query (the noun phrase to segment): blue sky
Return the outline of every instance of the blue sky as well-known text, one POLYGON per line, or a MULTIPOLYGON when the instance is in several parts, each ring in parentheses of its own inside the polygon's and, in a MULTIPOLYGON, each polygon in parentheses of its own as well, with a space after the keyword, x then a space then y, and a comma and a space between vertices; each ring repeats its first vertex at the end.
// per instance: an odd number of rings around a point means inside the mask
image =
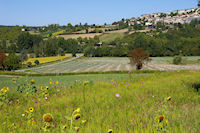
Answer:
POLYGON ((54 24, 67 25, 67 23, 78 24, 81 22, 83 24, 87 22, 89 24, 103 24, 106 22, 107 24, 111 23, 115 21, 121 20, 121 18, 130 18, 139 16, 143 14, 158 12, 166 12, 180 9, 197 8, 197 0, 0 0, 0 25, 17 25, 38 26, 43 25, 54 24))

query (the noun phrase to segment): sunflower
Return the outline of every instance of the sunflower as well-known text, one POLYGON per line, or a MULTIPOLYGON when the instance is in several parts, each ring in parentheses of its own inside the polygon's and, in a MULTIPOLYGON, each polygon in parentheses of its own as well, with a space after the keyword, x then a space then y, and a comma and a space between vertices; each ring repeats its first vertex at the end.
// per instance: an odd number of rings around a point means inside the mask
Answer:
POLYGON ((66 129, 68 127, 65 125, 64 124, 63 129, 66 129))
POLYGON ((113 133, 113 131, 114 130, 110 129, 109 128, 108 133, 113 133))
POLYGON ((46 122, 51 122, 53 120, 53 116, 49 113, 43 115, 43 120, 46 122))
POLYGON ((163 121, 164 120, 164 116, 159 116, 159 120, 158 118, 159 123, 163 121))
POLYGON ((80 118, 80 114, 76 114, 76 116, 75 114, 73 118, 76 120, 78 120, 80 118))
POLYGON ((173 98, 169 97, 168 96, 167 101, 169 101, 173 98))
POLYGON ((29 113, 30 111, 31 113, 34 111, 33 107, 30 107, 29 109, 29 113))

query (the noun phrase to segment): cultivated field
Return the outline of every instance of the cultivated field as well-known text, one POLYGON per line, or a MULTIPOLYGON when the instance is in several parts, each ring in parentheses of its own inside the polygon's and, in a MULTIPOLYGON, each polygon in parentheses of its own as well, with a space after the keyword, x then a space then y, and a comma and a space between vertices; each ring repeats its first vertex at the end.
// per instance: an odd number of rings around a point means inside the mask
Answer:
MULTIPOLYGON (((110 57, 90 58, 82 57, 84 58, 74 60, 70 62, 62 63, 44 67, 39 69, 35 69, 28 72, 41 73, 60 73, 79 72, 96 72, 115 71, 130 71, 136 68, 132 67, 129 63, 129 59, 125 57, 110 57)), ((143 69, 148 70, 200 70, 200 62, 198 62, 200 58, 200 57, 184 57, 185 62, 189 62, 191 64, 175 65, 171 64, 173 57, 155 57, 154 59, 153 57, 151 62, 147 64, 145 64, 143 69)))
MULTIPOLYGON (((80 37, 85 38, 86 37, 87 38, 91 37, 89 38, 93 38, 95 36, 99 36, 103 34, 104 33, 90 33, 88 34, 77 34, 63 35, 58 35, 55 37, 62 37, 66 39, 70 39, 71 38, 76 39, 80 37)), ((127 33, 128 29, 121 29, 123 30, 118 30, 105 32, 105 33, 110 34, 112 35, 110 36, 114 35, 116 35, 112 33, 115 33, 123 35, 126 31, 127 33)), ((82 33, 81 31, 80 33, 82 33)))
POLYGON ((24 62, 23 63, 23 64, 27 64, 28 62, 32 62, 30 63, 35 64, 34 61, 37 60, 41 63, 40 64, 51 62, 61 60, 71 56, 72 55, 68 55, 64 56, 60 56, 46 57, 32 58, 28 58, 28 60, 24 62))
POLYGON ((77 34, 63 35, 59 35, 55 37, 63 37, 65 39, 70 39, 71 38, 76 39, 80 37, 85 38, 85 37, 88 38, 94 38, 94 36, 98 36, 102 34, 103 33, 92 33, 88 34, 77 34))

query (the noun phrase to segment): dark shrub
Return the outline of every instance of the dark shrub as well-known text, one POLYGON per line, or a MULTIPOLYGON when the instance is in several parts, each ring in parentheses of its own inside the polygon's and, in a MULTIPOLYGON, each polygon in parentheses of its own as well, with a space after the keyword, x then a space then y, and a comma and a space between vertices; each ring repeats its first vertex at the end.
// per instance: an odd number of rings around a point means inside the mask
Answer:
POLYGON ((173 59, 173 64, 177 65, 182 63, 182 57, 180 56, 175 56, 173 59))
POLYGON ((37 65, 39 65, 40 61, 39 63, 39 60, 35 60, 34 63, 37 65))

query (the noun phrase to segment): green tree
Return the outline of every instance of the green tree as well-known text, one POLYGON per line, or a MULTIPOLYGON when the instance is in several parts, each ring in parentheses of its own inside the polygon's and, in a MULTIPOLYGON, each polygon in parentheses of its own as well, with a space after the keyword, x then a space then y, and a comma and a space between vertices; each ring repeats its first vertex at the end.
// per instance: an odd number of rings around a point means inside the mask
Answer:
POLYGON ((13 53, 10 53, 7 58, 6 58, 4 63, 5 63, 6 70, 12 71, 10 70, 16 70, 20 68, 22 64, 21 59, 21 58, 13 53))
POLYGON ((94 55, 95 48, 93 46, 89 45, 84 49, 84 56, 89 57, 95 56, 94 55))

